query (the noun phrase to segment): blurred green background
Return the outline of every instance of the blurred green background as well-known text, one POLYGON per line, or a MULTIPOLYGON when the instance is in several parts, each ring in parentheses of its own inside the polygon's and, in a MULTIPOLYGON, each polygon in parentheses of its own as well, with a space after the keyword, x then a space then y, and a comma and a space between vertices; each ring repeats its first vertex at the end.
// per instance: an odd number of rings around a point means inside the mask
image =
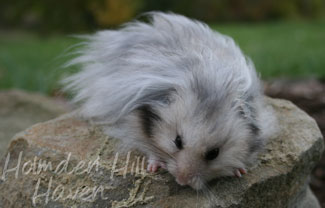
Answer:
POLYGON ((133 19, 143 12, 156 10, 163 11, 170 11, 201 20, 207 23, 214 29, 233 37, 245 53, 252 58, 263 79, 270 79, 278 77, 314 77, 320 79, 325 79, 325 0, 319 0, 183 0, 55 0, 31 0, 27 1, 15 0, 2 0, 0 4, 0 89, 15 88, 20 88, 31 91, 36 91, 51 95, 56 95, 60 88, 58 80, 70 70, 62 67, 65 62, 71 58, 70 52, 79 41, 71 36, 75 34, 92 33, 99 29, 106 29, 117 28, 120 24, 133 19))

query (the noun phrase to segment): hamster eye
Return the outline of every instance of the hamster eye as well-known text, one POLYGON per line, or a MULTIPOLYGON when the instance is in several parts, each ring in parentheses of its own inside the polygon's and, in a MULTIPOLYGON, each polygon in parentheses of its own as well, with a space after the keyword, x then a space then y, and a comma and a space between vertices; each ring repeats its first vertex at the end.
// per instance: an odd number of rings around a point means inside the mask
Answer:
POLYGON ((219 148, 215 148, 215 149, 208 151, 205 155, 205 159, 208 160, 214 160, 219 154, 219 148))
POLYGON ((183 146, 181 137, 178 135, 177 135, 176 139, 174 141, 175 144, 178 149, 183 149, 183 146))

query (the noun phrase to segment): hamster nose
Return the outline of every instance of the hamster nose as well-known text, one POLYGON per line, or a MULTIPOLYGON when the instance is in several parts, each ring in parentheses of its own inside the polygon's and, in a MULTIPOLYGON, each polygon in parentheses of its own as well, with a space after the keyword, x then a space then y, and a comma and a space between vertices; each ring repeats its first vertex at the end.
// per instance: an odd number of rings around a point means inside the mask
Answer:
POLYGON ((179 174, 177 174, 176 181, 177 183, 183 186, 185 185, 189 185, 188 184, 192 177, 190 176, 192 175, 181 173, 179 174))

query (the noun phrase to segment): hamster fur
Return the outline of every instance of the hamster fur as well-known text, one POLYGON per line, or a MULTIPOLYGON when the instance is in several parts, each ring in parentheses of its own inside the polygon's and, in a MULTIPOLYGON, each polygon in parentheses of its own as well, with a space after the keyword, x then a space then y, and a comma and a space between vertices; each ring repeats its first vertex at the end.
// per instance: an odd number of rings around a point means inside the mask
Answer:
POLYGON ((267 112, 260 82, 250 58, 245 57, 239 48, 231 38, 214 31, 205 24, 176 14, 169 13, 149 12, 150 23, 136 21, 127 24, 119 30, 105 30, 86 37, 85 46, 70 64, 80 66, 81 71, 65 79, 66 89, 75 93, 74 101, 80 104, 79 115, 102 125, 104 130, 108 135, 118 138, 129 147, 140 150, 149 157, 148 170, 155 171, 160 167, 166 168, 180 185, 189 185, 195 189, 200 189, 211 179, 222 176, 240 176, 246 173, 247 168, 256 162, 256 155, 262 151, 269 136, 273 120, 272 113, 267 112))

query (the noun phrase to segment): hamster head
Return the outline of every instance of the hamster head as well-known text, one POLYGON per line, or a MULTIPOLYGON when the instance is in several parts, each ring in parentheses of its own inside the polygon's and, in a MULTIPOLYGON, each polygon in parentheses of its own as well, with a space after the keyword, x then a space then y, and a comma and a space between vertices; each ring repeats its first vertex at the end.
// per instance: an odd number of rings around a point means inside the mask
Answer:
POLYGON ((234 176, 235 172, 246 167, 255 155, 256 151, 262 144, 258 137, 258 128, 256 124, 248 120, 242 109, 236 102, 231 94, 225 93, 219 96, 209 96, 205 97, 192 90, 191 91, 174 90, 170 96, 170 102, 166 105, 147 105, 139 109, 143 131, 149 139, 149 143, 155 147, 149 155, 153 155, 157 160, 163 162, 167 170, 175 177, 177 182, 181 185, 188 185, 195 189, 200 189, 204 187, 206 182, 214 178, 222 176, 234 176))

